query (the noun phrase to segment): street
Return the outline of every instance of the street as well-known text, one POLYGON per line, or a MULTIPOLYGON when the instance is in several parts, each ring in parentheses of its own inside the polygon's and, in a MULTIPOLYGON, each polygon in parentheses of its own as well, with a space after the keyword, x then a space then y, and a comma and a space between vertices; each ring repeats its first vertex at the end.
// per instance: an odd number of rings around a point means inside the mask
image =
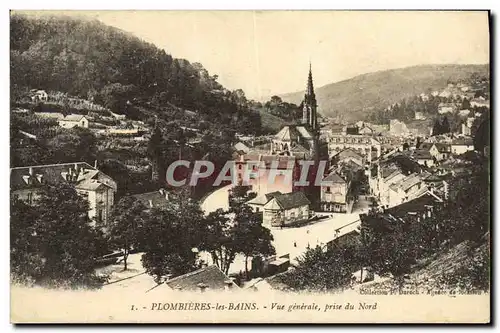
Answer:
MULTIPOLYGON (((354 205, 353 212, 348 214, 342 213, 331 213, 329 218, 313 222, 310 224, 295 228, 272 228, 271 232, 274 238, 273 244, 276 250, 277 256, 290 254, 291 262, 294 263, 296 258, 301 255, 306 251, 308 246, 313 248, 317 245, 326 245, 326 243, 355 229, 359 226, 359 214, 366 212, 369 208, 369 200, 361 199, 354 205)), ((206 214, 219 208, 228 209, 228 190, 232 187, 229 185, 213 192, 205 199, 201 206, 206 214)), ((230 268, 230 273, 236 273, 240 271, 244 271, 244 256, 238 255, 230 268)), ((200 253, 202 259, 210 262, 210 256, 205 253, 200 253)))

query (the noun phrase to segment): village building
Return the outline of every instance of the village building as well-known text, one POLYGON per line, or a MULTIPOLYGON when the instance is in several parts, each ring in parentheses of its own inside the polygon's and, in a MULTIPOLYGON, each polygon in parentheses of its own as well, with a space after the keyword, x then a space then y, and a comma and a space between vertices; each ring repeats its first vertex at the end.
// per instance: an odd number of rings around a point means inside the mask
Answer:
POLYGON ((415 114, 415 120, 425 120, 426 118, 425 113, 421 111, 416 111, 415 114))
POLYGON ((254 212, 263 212, 264 208, 265 205, 272 199, 276 196, 282 194, 281 192, 277 191, 273 192, 267 193, 266 194, 259 196, 258 196, 251 200, 246 203, 249 207, 251 207, 254 212))
POLYGON ((159 189, 161 190, 149 192, 131 195, 134 199, 142 203, 148 209, 157 208, 161 209, 166 207, 169 203, 170 196, 169 192, 164 189, 159 189))
POLYGON ((21 167, 12 168, 10 172, 11 190, 12 194, 23 200, 29 204, 35 204, 40 190, 44 185, 49 184, 67 183, 73 185, 78 193, 84 196, 89 201, 89 217, 95 221, 99 226, 106 227, 114 202, 114 198, 117 188, 117 184, 113 179, 96 168, 84 162, 78 162, 76 163, 70 163, 21 167))
POLYGON ((284 193, 293 192, 293 182, 300 176, 298 163, 298 159, 294 156, 270 155, 255 154, 251 152, 240 156, 235 161, 235 177, 238 184, 248 185, 252 187, 252 192, 260 194, 278 191, 284 193), (269 178, 273 172, 274 181, 270 183, 269 178), (249 183, 242 183, 245 179, 249 183))
POLYGON ((411 155, 411 157, 417 161, 417 163, 426 167, 433 167, 435 164, 435 159, 428 150, 422 149, 415 149, 411 155))
POLYGON ((468 137, 469 138, 458 138, 452 141, 451 145, 450 146, 450 150, 453 155, 460 155, 465 153, 468 151, 474 151, 474 144, 472 138, 468 137))
POLYGON ((377 158, 381 155, 381 146, 379 142, 373 138, 369 136, 359 135, 339 135, 331 134, 328 139, 328 152, 331 157, 346 149, 350 149, 355 151, 362 156, 368 158, 368 162, 372 160, 372 154, 377 158))
POLYGON ((44 90, 39 90, 35 89, 30 91, 31 98, 32 102, 36 102, 34 103, 41 102, 47 102, 48 100, 48 95, 46 91, 44 90))
POLYGON ((389 186, 389 200, 385 203, 388 207, 392 207, 414 199, 424 194, 428 190, 423 179, 430 175, 429 173, 423 173, 421 174, 412 174, 396 182, 389 186))
POLYGON ((237 290, 241 288, 229 277, 220 270, 220 268, 215 265, 211 265, 167 280, 163 283, 147 291, 149 293, 151 292, 158 293, 165 290, 200 292, 218 291, 218 292, 226 290, 227 291, 237 290))
POLYGON ((438 106, 438 113, 441 114, 452 113, 456 112, 457 108, 456 104, 452 103, 440 103, 438 106))
POLYGON ((452 153, 450 144, 438 142, 434 144, 438 152, 437 156, 435 156, 438 161, 440 161, 448 159, 452 153))
POLYGON ((471 108, 472 107, 484 107, 489 109, 490 107, 490 101, 484 98, 480 97, 481 98, 475 98, 470 101, 471 108))
POLYGON ((390 120, 389 129, 389 134, 395 136, 399 137, 403 136, 407 136, 411 133, 410 132, 406 124, 403 122, 396 119, 392 119, 390 120))
POLYGON ((89 127, 89 120, 84 115, 72 114, 71 114, 66 116, 59 119, 58 118, 58 123, 60 127, 67 128, 72 128, 76 127, 87 128, 89 127))
POLYGON ((348 196, 350 184, 336 172, 332 172, 323 179, 323 183, 329 182, 329 185, 321 185, 321 209, 324 211, 335 212, 339 212, 343 213, 350 212, 352 206, 348 199, 348 196))
POLYGON ((288 193, 294 190, 293 183, 300 175, 300 160, 305 160, 317 162, 319 158, 319 129, 317 115, 317 104, 313 85, 312 72, 310 67, 304 101, 302 124, 286 125, 273 137, 263 137, 264 143, 257 145, 253 141, 246 154, 244 147, 236 148, 234 154, 238 184, 246 179, 245 174, 250 174, 250 184, 245 185, 252 185, 252 191, 260 194, 278 191, 288 193), (274 182, 268 182, 270 173, 277 174, 274 182))
POLYGON ((292 192, 274 196, 264 207, 263 219, 263 223, 265 226, 282 227, 291 225, 307 221, 310 216, 309 206, 310 202, 303 192, 292 192))
POLYGON ((468 115, 472 112, 470 110, 466 109, 462 109, 461 111, 460 109, 458 113, 460 117, 465 117, 470 116, 468 115))
POLYGON ((331 164, 337 165, 343 163, 352 162, 360 166, 363 166, 365 162, 365 157, 363 156, 357 151, 351 148, 347 148, 335 154, 331 157, 331 164))
POLYGON ((303 126, 285 126, 278 132, 272 140, 270 155, 279 155, 296 156, 305 159, 310 159, 314 156, 316 147, 313 135, 303 126))
POLYGON ((419 197, 408 201, 399 205, 390 208, 382 209, 376 215, 372 214, 360 214, 360 220, 364 223, 375 226, 379 229, 384 229, 388 232, 392 232, 398 224, 405 223, 418 223, 428 218, 432 218, 436 211, 436 209, 444 202, 441 198, 428 191, 419 197))

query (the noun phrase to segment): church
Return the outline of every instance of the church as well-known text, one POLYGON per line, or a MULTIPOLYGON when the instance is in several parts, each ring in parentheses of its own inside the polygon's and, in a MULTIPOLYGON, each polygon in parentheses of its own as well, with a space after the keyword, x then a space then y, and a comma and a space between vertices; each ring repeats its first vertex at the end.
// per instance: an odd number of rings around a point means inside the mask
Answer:
POLYGON ((306 90, 302 104, 303 108, 302 124, 284 126, 274 137, 272 140, 270 155, 279 155, 294 156, 299 159, 303 159, 318 160, 318 141, 319 135, 317 115, 317 103, 313 83, 312 70, 310 64, 306 90))
MULTIPOLYGON (((236 162, 236 167, 239 180, 242 180, 245 169, 252 168, 255 172, 255 166, 251 166, 251 162, 258 162, 261 176, 250 181, 254 191, 260 194, 278 191, 282 193, 288 193, 297 190, 287 179, 292 180, 296 180, 300 174, 299 160, 306 160, 319 161, 320 153, 319 130, 317 112, 317 103, 313 83, 312 71, 310 64, 306 90, 302 104, 302 119, 296 124, 284 126, 277 134, 270 138, 269 142, 260 146, 255 146, 245 154, 237 157, 236 162), (277 170, 278 175, 274 183, 269 183, 267 176, 273 165, 277 165, 277 170), (289 168, 290 164, 294 166, 292 169, 289 168)), ((315 168, 311 166, 311 175, 315 175, 315 168)))

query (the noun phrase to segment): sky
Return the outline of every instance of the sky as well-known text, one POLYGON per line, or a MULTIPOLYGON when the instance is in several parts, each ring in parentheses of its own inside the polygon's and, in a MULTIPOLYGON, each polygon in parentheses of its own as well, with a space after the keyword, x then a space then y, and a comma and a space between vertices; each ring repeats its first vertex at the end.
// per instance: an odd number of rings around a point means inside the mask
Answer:
POLYGON ((488 12, 450 12, 330 11, 98 11, 70 13, 91 17, 131 33, 166 50, 172 56, 202 63, 209 73, 219 75, 219 82, 229 89, 243 89, 248 98, 259 100, 273 95, 305 90, 310 61, 316 87, 351 78, 357 75, 382 70, 424 64, 489 64, 489 45, 488 12))

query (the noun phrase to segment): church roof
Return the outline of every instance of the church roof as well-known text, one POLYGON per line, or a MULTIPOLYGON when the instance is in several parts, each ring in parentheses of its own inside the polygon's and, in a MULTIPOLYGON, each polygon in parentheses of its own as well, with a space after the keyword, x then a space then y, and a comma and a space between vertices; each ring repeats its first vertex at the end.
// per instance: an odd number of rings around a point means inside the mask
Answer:
POLYGON ((302 137, 303 138, 307 140, 312 140, 313 138, 312 134, 310 133, 306 127, 302 126, 297 126, 296 128, 298 132, 299 132, 302 137))
POLYGON ((275 139, 277 139, 283 141, 296 141, 300 134, 294 126, 285 126, 275 135, 275 139))

